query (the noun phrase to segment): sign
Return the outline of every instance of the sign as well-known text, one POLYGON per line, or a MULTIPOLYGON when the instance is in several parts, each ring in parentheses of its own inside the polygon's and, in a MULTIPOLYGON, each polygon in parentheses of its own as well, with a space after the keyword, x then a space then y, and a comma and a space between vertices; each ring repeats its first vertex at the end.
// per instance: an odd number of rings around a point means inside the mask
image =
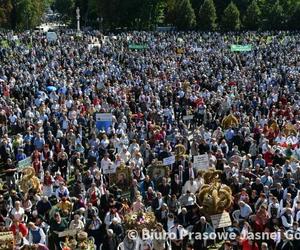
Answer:
POLYGON ((185 115, 187 116, 183 116, 183 120, 185 121, 192 120, 194 116, 192 115, 185 115))
POLYGON ((27 167, 31 167, 32 163, 32 161, 31 157, 29 157, 25 158, 25 159, 18 162, 18 170, 20 171, 27 167))
POLYGON ((114 164, 107 164, 107 165, 105 164, 102 168, 103 175, 104 174, 112 174, 116 173, 117 166, 114 164))
POLYGON ((221 213, 223 214, 218 214, 210 216, 211 218, 212 224, 215 229, 227 227, 232 225, 232 224, 229 213, 225 212, 221 213))
POLYGON ((235 44, 231 45, 231 51, 234 52, 247 52, 252 50, 252 46, 250 45, 233 45, 235 44))
POLYGON ((46 36, 48 41, 48 42, 52 42, 57 40, 57 34, 54 32, 47 32, 46 36))
POLYGON ((175 156, 169 156, 171 157, 164 158, 163 161, 163 165, 166 165, 164 166, 169 165, 170 165, 174 163, 175 163, 175 156))
POLYGON ((129 47, 127 48, 132 49, 141 50, 149 48, 150 47, 146 44, 129 44, 129 47))
POLYGON ((90 51, 94 48, 99 48, 100 50, 101 46, 98 42, 98 44, 96 43, 92 44, 88 44, 88 50, 90 51))
POLYGON ((96 116, 96 127, 99 131, 102 130, 103 130, 107 132, 108 128, 112 125, 112 114, 110 113, 97 113, 96 116))
POLYGON ((197 169, 198 170, 204 169, 203 170, 210 168, 209 167, 209 158, 207 154, 202 154, 204 155, 198 155, 193 157, 193 167, 197 169))
POLYGON ((66 230, 62 232, 59 232, 58 235, 60 238, 63 237, 69 236, 73 236, 77 234, 78 230, 79 229, 75 229, 71 230, 66 230))

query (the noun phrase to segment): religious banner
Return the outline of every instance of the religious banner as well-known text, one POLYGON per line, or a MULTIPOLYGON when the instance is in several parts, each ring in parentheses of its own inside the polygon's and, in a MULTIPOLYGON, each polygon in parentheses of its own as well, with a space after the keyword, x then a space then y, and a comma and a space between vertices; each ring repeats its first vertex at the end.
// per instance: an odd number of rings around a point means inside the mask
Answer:
POLYGON ((100 131, 102 130, 107 132, 108 128, 112 125, 112 114, 110 113, 97 113, 96 116, 96 128, 100 131))

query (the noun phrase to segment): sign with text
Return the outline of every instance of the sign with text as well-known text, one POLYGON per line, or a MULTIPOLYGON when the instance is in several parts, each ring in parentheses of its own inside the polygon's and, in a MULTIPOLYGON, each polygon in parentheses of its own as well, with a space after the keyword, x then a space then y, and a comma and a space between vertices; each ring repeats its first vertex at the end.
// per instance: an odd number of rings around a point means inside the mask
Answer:
POLYGON ((104 165, 102 168, 103 175, 104 174, 111 174, 116 173, 117 166, 114 164, 106 164, 108 165, 104 165))
POLYGON ((32 161, 31 157, 29 157, 25 158, 25 159, 18 162, 18 170, 20 171, 27 167, 31 167, 32 163, 32 161))
POLYGON ((132 49, 141 50, 149 48, 150 47, 146 44, 129 44, 129 47, 127 48, 132 49))
POLYGON ((232 45, 231 46, 231 51, 234 52, 247 52, 252 50, 252 46, 250 45, 238 45, 234 44, 232 45))
POLYGON ((168 165, 173 165, 171 164, 175 163, 175 156, 169 156, 171 157, 164 158, 163 161, 163 165, 167 166, 168 165))
POLYGON ((209 168, 209 158, 207 154, 202 154, 204 155, 197 155, 193 157, 193 167, 197 169, 198 170, 204 170, 209 168))
POLYGON ((225 212, 221 213, 223 214, 218 214, 210 216, 211 218, 212 224, 215 229, 220 228, 224 228, 232 225, 232 222, 229 213, 225 212))
POLYGON ((103 130, 107 132, 108 128, 112 125, 112 114, 110 113, 97 113, 96 116, 96 127, 99 131, 102 130, 103 130))

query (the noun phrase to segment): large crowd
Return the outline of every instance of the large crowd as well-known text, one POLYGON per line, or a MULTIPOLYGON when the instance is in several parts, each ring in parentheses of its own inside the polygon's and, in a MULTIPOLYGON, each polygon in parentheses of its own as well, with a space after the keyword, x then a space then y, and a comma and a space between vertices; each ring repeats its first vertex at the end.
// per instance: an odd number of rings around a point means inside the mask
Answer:
MULTIPOLYGON (((201 171, 194 167, 193 156, 208 154, 209 166, 222 171, 221 181, 231 187, 233 203, 229 211, 233 224, 223 230, 236 233, 236 238, 222 242, 222 249, 297 249, 300 245, 296 237, 289 239, 283 232, 300 233, 300 149, 299 145, 300 117, 300 34, 291 32, 239 33, 179 33, 132 32, 105 36, 97 32, 84 33, 79 37, 70 32, 59 32, 57 41, 48 42, 45 34, 19 33, 17 39, 10 33, 1 33, 1 39, 9 40, 9 46, 0 46, 0 159, 2 175, 0 202, 0 222, 2 231, 12 231, 15 237, 17 249, 42 249, 59 250, 64 249, 65 238, 59 233, 75 229, 88 236, 95 245, 95 250, 114 250, 118 248, 126 250, 180 250, 205 249, 216 243, 212 240, 186 239, 182 234, 176 239, 158 239, 139 241, 130 239, 124 226, 124 217, 132 212, 153 211, 157 221, 157 230, 176 233, 180 230, 205 233, 215 231, 209 219, 202 214, 196 196, 204 182, 201 171), (149 166, 156 160, 160 161, 173 155, 177 144, 184 144, 186 156, 177 158, 175 162, 168 166, 169 170, 162 176, 149 174, 149 166), (27 177, 19 168, 19 162, 29 157, 37 179, 40 185, 39 189, 30 187, 25 193, 20 183, 27 177), (116 181, 102 170, 108 166, 120 167, 120 164, 130 171, 130 176, 116 181), (281 230, 281 236, 271 240, 252 240, 246 237, 247 232, 277 232, 281 230), (106 130, 96 127, 96 113, 112 113, 111 125, 106 130), (252 50, 247 52, 231 52, 230 44, 252 44, 252 50), (223 119, 231 114, 238 120, 238 124, 225 128, 222 124, 223 119), (147 44, 145 49, 128 49, 129 44, 147 44)), ((79 241, 78 235, 70 240, 79 241)))

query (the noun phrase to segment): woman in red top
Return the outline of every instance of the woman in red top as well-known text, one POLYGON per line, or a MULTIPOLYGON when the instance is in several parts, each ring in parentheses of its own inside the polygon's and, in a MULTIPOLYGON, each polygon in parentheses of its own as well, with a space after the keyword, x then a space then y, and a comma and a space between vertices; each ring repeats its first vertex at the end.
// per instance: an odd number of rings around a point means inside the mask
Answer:
POLYGON ((260 232, 264 232, 267 222, 268 224, 269 218, 269 217, 266 206, 265 205, 261 205, 259 209, 256 214, 255 219, 255 227, 256 231, 260 232))
POLYGON ((23 236, 24 237, 26 237, 28 234, 28 229, 25 224, 24 224, 17 220, 14 220, 13 224, 10 228, 10 232, 11 230, 15 236, 20 232, 23 236))

